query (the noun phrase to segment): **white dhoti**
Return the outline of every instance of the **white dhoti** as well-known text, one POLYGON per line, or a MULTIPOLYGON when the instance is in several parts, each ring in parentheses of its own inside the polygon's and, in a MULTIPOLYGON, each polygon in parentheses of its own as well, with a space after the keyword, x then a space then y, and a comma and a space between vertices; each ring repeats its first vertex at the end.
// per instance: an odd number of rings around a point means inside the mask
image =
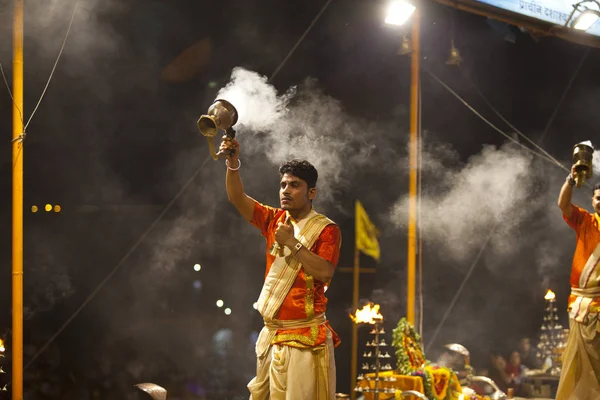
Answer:
POLYGON ((560 381, 555 400, 600 400, 600 322, 598 313, 587 313, 586 309, 591 301, 592 296, 597 295, 598 287, 587 292, 581 289, 573 289, 572 293, 579 296, 571 312, 570 319, 570 333, 562 357, 562 367, 560 381))
POLYGON ((257 358, 257 376, 247 385, 250 392, 250 400, 335 400, 336 374, 334 356, 334 348, 331 334, 329 330, 326 342, 320 346, 309 349, 302 349, 283 345, 271 345, 265 355, 257 358))

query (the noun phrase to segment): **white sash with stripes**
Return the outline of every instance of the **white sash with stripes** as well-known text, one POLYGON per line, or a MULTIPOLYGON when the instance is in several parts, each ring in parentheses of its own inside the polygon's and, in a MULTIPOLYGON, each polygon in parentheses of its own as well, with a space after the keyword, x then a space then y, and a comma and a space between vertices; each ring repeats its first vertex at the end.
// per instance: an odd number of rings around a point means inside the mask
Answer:
MULTIPOLYGON (((285 255, 282 257, 276 257, 265 279, 257 304, 257 309, 265 320, 274 320, 284 300, 288 294, 299 272, 302 265, 296 257, 291 256, 289 249, 285 248, 285 255)), ((311 249, 323 230, 328 225, 335 223, 323 215, 312 211, 304 218, 296 223, 292 222, 294 229, 294 235, 307 249, 311 249)), ((261 332, 256 345, 257 355, 261 355, 265 353, 276 332, 274 329, 269 329, 265 327, 261 332)), ((313 325, 308 320, 308 326, 313 325)))
POLYGON ((598 264, 600 261, 600 244, 598 244, 593 252, 588 259, 582 271, 579 281, 579 289, 575 288, 572 289, 572 294, 576 296, 576 299, 571 308, 570 317, 571 318, 580 323, 584 323, 586 318, 589 313, 589 308, 595 297, 599 297, 600 283, 600 268, 598 268, 598 264))

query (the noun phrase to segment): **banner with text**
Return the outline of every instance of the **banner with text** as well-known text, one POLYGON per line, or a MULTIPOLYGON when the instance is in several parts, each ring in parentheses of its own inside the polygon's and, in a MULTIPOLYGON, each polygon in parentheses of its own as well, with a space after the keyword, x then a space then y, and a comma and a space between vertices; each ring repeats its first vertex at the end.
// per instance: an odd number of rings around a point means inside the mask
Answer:
MULTIPOLYGON (((536 19, 558 25, 564 25, 573 10, 573 4, 579 3, 579 0, 574 1, 572 0, 475 0, 478 2, 536 19)), ((600 36, 600 20, 585 32, 596 36, 600 36)), ((573 19, 579 15, 579 12, 575 12, 573 19)), ((594 7, 591 3, 590 8, 594 7)))

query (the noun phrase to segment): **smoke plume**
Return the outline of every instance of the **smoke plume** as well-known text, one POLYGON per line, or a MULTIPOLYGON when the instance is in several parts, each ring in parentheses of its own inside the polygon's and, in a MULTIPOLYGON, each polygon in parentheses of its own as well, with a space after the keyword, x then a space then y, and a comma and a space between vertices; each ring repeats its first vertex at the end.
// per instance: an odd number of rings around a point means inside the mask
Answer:
POLYGON ((331 205, 338 190, 347 185, 353 174, 368 165, 377 163, 371 156, 376 152, 390 152, 395 154, 390 145, 391 135, 381 135, 387 127, 384 123, 376 128, 373 123, 349 116, 344 110, 340 102, 324 93, 314 79, 307 79, 300 85, 290 88, 282 94, 278 94, 275 88, 267 82, 267 78, 251 71, 237 67, 232 72, 230 81, 216 96, 230 101, 239 111, 239 138, 243 152, 266 157, 270 163, 276 165, 293 158, 303 158, 313 163, 319 172, 319 190, 318 201, 322 204, 331 205))
MULTIPOLYGON (((513 253, 518 246, 520 225, 525 222, 538 201, 536 181, 531 173, 534 162, 532 156, 510 145, 498 147, 488 145, 483 147, 480 153, 470 158, 466 164, 454 169, 446 168, 449 161, 456 162, 451 151, 445 149, 441 152, 424 150, 423 155, 423 174, 440 174, 440 178, 435 184, 434 189, 424 192, 421 204, 421 222, 424 238, 443 250, 445 256, 456 261, 465 261, 480 248, 488 236, 493 233, 493 239, 490 244, 492 251, 497 254, 513 253)), ((407 220, 408 198, 404 197, 393 207, 392 218, 399 227, 404 226, 407 220)))

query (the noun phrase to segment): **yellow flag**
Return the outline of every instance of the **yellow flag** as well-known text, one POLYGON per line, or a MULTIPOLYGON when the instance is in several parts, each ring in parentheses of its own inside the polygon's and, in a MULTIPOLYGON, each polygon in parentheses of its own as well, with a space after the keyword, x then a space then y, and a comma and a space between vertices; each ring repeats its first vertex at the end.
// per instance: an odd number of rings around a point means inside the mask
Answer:
POLYGON ((378 230, 370 220, 360 201, 357 200, 355 204, 356 212, 355 220, 356 232, 356 249, 373 258, 378 262, 380 258, 380 249, 377 237, 378 230))

